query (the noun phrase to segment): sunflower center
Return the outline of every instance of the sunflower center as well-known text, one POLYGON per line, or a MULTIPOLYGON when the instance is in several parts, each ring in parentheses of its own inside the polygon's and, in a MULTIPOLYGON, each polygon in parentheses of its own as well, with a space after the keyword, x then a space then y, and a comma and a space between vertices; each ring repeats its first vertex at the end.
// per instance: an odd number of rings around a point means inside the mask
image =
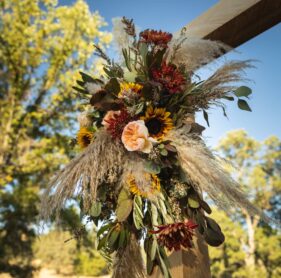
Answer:
POLYGON ((163 124, 159 119, 155 118, 153 118, 149 119, 149 120, 145 122, 145 124, 148 129, 150 135, 157 135, 163 128, 163 124))
POLYGON ((90 137, 86 135, 86 136, 83 137, 83 141, 85 145, 89 145, 91 142, 91 138, 90 137))

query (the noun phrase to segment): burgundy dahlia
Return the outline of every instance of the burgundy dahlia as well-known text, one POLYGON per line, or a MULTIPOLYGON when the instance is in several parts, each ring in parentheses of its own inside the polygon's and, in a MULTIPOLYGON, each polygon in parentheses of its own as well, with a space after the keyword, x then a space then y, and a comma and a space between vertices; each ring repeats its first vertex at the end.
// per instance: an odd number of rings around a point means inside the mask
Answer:
POLYGON ((172 34, 171 34, 167 32, 153 30, 147 29, 140 33, 141 42, 149 43, 152 44, 164 47, 167 47, 168 42, 170 42, 172 38, 172 34))
POLYGON ((152 76, 154 80, 160 83, 172 94, 182 92, 186 84, 186 80, 184 76, 175 66, 171 64, 166 64, 165 62, 161 65, 161 69, 153 69, 152 72, 152 76))
POLYGON ((194 221, 188 220, 184 220, 186 221, 182 222, 170 224, 165 225, 157 226, 158 230, 154 231, 151 231, 152 234, 157 234, 157 239, 159 244, 166 247, 171 251, 174 249, 176 251, 180 250, 182 247, 187 248, 191 248, 192 246, 192 239, 194 235, 193 231, 198 225, 193 222, 194 221))
POLYGON ((109 132, 114 139, 121 138, 122 133, 124 128, 132 119, 131 115, 125 110, 120 110, 122 111, 109 111, 105 116, 102 122, 102 123, 107 131, 109 132))

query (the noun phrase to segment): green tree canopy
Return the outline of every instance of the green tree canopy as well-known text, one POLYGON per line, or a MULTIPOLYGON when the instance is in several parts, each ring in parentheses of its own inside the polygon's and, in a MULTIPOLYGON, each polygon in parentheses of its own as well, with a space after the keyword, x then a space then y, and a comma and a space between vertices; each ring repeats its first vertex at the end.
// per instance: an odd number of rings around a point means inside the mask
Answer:
POLYGON ((31 244, 34 238, 34 226, 38 209, 38 196, 41 188, 45 187, 52 173, 68 160, 71 150, 68 143, 70 134, 75 134, 74 124, 72 120, 78 107, 75 96, 71 88, 77 78, 79 69, 96 72, 94 60, 90 57, 94 50, 93 43, 98 44, 101 48, 105 48, 111 40, 111 34, 101 30, 106 23, 97 11, 92 13, 84 0, 78 0, 71 6, 59 6, 55 0, 3 0, 0 4, 0 134, 1 141, 0 148, 0 251, 0 270, 9 272, 16 276, 25 277, 24 270, 29 274, 32 255, 31 244))
MULTIPOLYGON (((281 244, 281 235, 276 224, 272 224, 271 226, 261 221, 260 217, 251 217, 246 210, 235 212, 228 218, 223 214, 220 216, 222 228, 226 235, 226 241, 224 245, 216 250, 211 249, 212 266, 215 277, 262 277, 275 278, 280 277, 281 254, 280 250, 281 244)), ((281 167, 281 142, 279 138, 272 136, 260 142, 249 136, 246 131, 242 130, 229 132, 220 142, 217 149, 221 155, 231 161, 233 167, 228 166, 231 173, 245 189, 249 195, 251 201, 261 208, 266 213, 270 216, 276 219, 280 219, 280 207, 281 177, 280 173, 281 167)))

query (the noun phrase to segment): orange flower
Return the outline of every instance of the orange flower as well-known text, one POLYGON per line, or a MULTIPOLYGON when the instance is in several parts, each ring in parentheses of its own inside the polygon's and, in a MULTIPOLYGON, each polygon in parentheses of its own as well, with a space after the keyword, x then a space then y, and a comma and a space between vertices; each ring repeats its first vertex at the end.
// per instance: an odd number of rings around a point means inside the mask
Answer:
POLYGON ((123 131, 121 139, 125 147, 128 151, 140 151, 145 153, 149 153, 153 147, 152 142, 156 141, 149 137, 148 129, 145 125, 144 121, 140 120, 136 120, 138 121, 133 121, 128 123, 125 127, 123 131))

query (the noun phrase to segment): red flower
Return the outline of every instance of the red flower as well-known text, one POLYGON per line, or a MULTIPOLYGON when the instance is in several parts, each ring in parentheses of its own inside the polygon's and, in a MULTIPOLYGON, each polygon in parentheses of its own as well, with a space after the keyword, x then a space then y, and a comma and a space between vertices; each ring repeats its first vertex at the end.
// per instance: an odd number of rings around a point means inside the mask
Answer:
POLYGON ((152 75, 154 80, 160 83, 171 93, 177 93, 182 92, 186 83, 186 80, 184 76, 174 65, 170 64, 167 65, 164 61, 160 69, 153 69, 152 71, 152 75))
POLYGON ((187 221, 182 222, 165 225, 157 226, 158 230, 155 231, 151 231, 152 234, 157 234, 157 239, 160 245, 167 247, 171 252, 174 248, 174 250, 177 251, 181 249, 182 247, 187 248, 191 248, 192 246, 192 237, 194 236, 194 232, 193 231, 198 225, 194 223, 190 220, 185 220, 187 221))
POLYGON ((147 29, 140 33, 141 40, 140 41, 142 42, 149 43, 157 45, 164 47, 167 47, 168 42, 170 42, 172 38, 172 34, 165 32, 153 30, 147 29))
POLYGON ((113 138, 121 138, 122 133, 125 126, 133 119, 130 115, 126 110, 122 110, 120 111, 109 111, 105 116, 102 122, 103 126, 104 125, 106 130, 110 133, 113 138))

